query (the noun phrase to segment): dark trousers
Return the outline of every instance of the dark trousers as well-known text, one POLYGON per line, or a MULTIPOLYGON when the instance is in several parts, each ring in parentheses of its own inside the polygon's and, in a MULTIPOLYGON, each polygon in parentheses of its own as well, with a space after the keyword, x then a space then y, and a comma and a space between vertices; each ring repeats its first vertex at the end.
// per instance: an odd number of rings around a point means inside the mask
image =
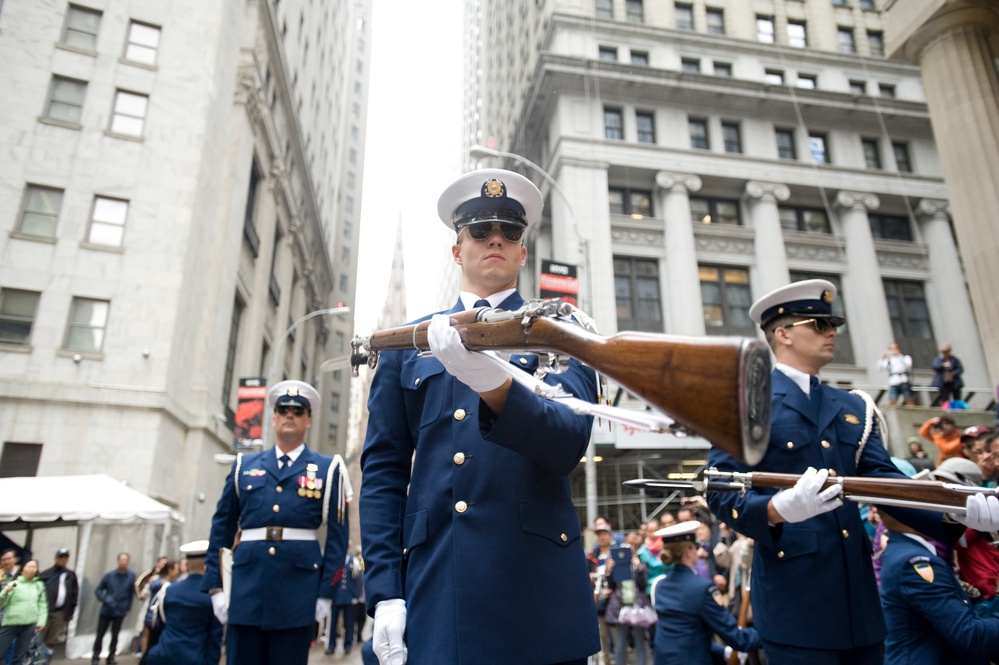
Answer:
POLYGON ((117 648, 118 636, 124 617, 113 617, 100 615, 95 640, 93 647, 92 660, 98 660, 101 654, 103 638, 109 627, 111 628, 111 634, 108 659, 109 662, 114 662, 117 648))
POLYGON ((354 619, 355 638, 353 643, 360 644, 364 643, 363 632, 367 617, 365 603, 355 603, 352 608, 354 619))
POLYGON ((313 625, 283 630, 263 630, 258 627, 229 624, 227 631, 226 649, 227 653, 227 665, 307 665, 314 628, 313 625))
POLYGON ((870 646, 851 649, 831 650, 805 648, 768 642, 764 642, 764 650, 768 665, 884 665, 884 647, 882 642, 870 646))
POLYGON ((336 642, 336 628, 339 616, 343 616, 344 633, 343 644, 344 651, 348 650, 352 647, 354 634, 354 605, 333 605, 328 628, 329 634, 328 647, 329 653, 334 650, 336 642))
POLYGON ((13 649, 11 663, 14 665, 20 665, 31 643, 35 630, 35 624, 28 624, 26 625, 5 625, 0 628, 0 653, 4 653, 9 649, 13 649))

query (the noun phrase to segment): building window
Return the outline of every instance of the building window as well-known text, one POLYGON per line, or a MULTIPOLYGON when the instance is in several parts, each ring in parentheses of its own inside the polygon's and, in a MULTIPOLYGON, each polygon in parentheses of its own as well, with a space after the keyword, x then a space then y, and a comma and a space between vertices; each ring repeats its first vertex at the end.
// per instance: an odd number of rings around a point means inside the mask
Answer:
POLYGON ((872 235, 874 239, 901 241, 904 242, 912 242, 911 226, 909 218, 905 216, 874 213, 868 213, 868 217, 872 235))
POLYGON ((61 40, 62 44, 88 51, 96 51, 97 38, 102 15, 100 11, 70 4, 68 8, 66 19, 61 40))
POLYGON ((804 48, 808 47, 806 25, 806 21, 789 21, 787 27, 788 43, 791 47, 804 48))
POLYGON ((37 309, 40 293, 6 288, 0 288, 0 344, 28 345, 30 341, 30 335, 37 309))
POLYGON ((846 5, 846 0, 831 0, 832 5, 834 6, 845 7, 846 5))
POLYGON ((644 51, 631 50, 630 55, 631 64, 639 66, 649 66, 649 56, 648 52, 644 51))
POLYGON ((634 219, 641 219, 652 216, 652 194, 650 190, 645 190, 626 188, 608 187, 609 213, 619 215, 627 215, 634 219))
POLYGON ((46 106, 45 117, 51 119, 75 124, 79 124, 82 116, 82 108, 86 91, 87 82, 76 80, 60 76, 53 76, 46 106))
POLYGON ((335 392, 330 394, 330 408, 331 412, 336 413, 340 410, 340 394, 335 392))
POLYGON ((28 235, 47 238, 55 238, 57 225, 63 194, 63 190, 35 185, 27 185, 25 189, 24 201, 18 227, 19 232, 28 235))
POLYGON ((643 10, 643 4, 642 0, 626 0, 626 18, 627 22, 636 23, 641 23, 644 21, 643 10))
POLYGON ((110 128, 112 132, 134 136, 142 136, 144 121, 148 106, 148 96, 119 90, 116 93, 113 113, 110 128))
POLYGON ((254 258, 258 257, 259 247, 259 239, 255 227, 255 206, 258 187, 261 179, 260 171, 254 159, 251 163, 251 168, 246 201, 244 219, 244 240, 248 248, 251 252, 254 258))
POLYGON ((922 282, 885 279, 883 282, 889 314, 892 324, 894 340, 912 357, 914 367, 930 367, 936 354, 936 349, 922 282))
POLYGON ((838 29, 838 34, 839 52, 850 54, 856 53, 856 47, 855 43, 854 32, 852 28, 844 27, 840 26, 838 29))
POLYGON ((831 229, 828 217, 824 210, 791 206, 779 206, 778 210, 783 230, 807 233, 816 233, 831 234, 831 229))
POLYGON ((618 52, 616 47, 606 46, 599 46, 599 60, 603 61, 616 62, 618 58, 618 52))
POLYGON ((764 82, 768 85, 783 85, 784 81, 784 71, 775 69, 765 69, 764 82))
POLYGON ((701 197, 690 197, 689 202, 691 214, 691 221, 695 224, 709 224, 718 225, 741 226, 740 206, 737 200, 717 199, 701 197))
MULTIPOLYGON (((837 290, 837 296, 833 301, 831 305, 833 315, 845 318, 845 300, 840 278, 836 275, 796 271, 792 271, 789 276, 792 282, 814 279, 824 279, 833 283, 837 290)), ((848 323, 838 329, 832 363, 850 365, 854 364, 854 356, 848 323)))
POLYGON ((700 60, 693 58, 681 58, 681 68, 683 72, 690 73, 700 73, 700 60))
POLYGON ((827 134, 810 132, 808 138, 809 149, 813 162, 817 164, 827 164, 831 163, 831 156, 828 149, 827 134))
POLYGON ((614 256, 615 290, 618 330, 633 330, 647 332, 663 332, 658 260, 614 256))
POLYGON ((613 0, 596 0, 596 18, 601 19, 613 19, 613 0))
POLYGON ((879 170, 883 168, 881 160, 878 140, 875 138, 863 138, 861 139, 866 168, 879 170))
POLYGON ((121 247, 123 239, 124 228, 128 210, 128 201, 100 196, 95 196, 94 205, 87 239, 89 243, 114 247, 121 247))
POLYGON ((345 274, 340 274, 338 282, 338 287, 340 292, 344 294, 349 290, 349 277, 345 274))
POLYGON ((850 92, 855 95, 866 95, 866 82, 857 80, 850 80, 849 83, 850 92))
POLYGON ((693 5, 684 3, 676 3, 675 8, 675 12, 676 30, 694 31, 693 5))
POLYGON ((778 156, 779 159, 793 160, 797 159, 794 130, 792 129, 776 129, 775 131, 778 156))
POLYGON ((879 31, 875 31, 867 30, 869 48, 871 56, 878 56, 882 57, 885 55, 884 46, 884 34, 879 31))
POLYGON ((623 114, 621 109, 616 108, 604 107, 605 138, 620 140, 624 139, 623 132, 623 114))
POLYGON ((893 99, 896 98, 896 86, 892 84, 879 83, 879 91, 881 97, 893 99))
POLYGON ((125 59, 152 66, 156 64, 161 28, 157 26, 131 21, 129 25, 127 40, 124 55, 125 59))
POLYGON ((741 138, 741 132, 739 123, 735 122, 722 122, 721 125, 725 152, 730 153, 742 153, 741 138))
POLYGON ((688 122, 691 142, 691 148, 709 150, 708 123, 706 119, 696 118, 689 118, 688 122))
POLYGON ((797 87, 805 89, 815 89, 817 86, 817 76, 810 74, 803 74, 799 73, 797 77, 797 81, 796 83, 797 87))
POLYGON ((339 331, 334 331, 334 352, 339 353, 344 352, 345 337, 343 333, 339 331))
POLYGON ((732 65, 731 63, 715 61, 713 64, 714 75, 720 77, 731 78, 733 74, 732 65))
POLYGON ((913 172, 912 165, 910 159, 908 144, 900 142, 893 142, 892 147, 898 171, 906 173, 910 173, 913 172))
POLYGON ((772 16, 756 15, 756 37, 758 42, 774 44, 774 21, 772 16))
POLYGON ((875 5, 874 0, 859 0, 859 5, 861 9, 866 10, 874 10, 876 9, 875 5))
POLYGON ((721 266, 700 265, 699 272, 702 302, 706 332, 710 335, 729 335, 752 336, 756 334, 752 320, 749 318, 748 311, 752 302, 749 284, 749 273, 747 269, 721 266))
POLYGON ((64 345, 65 349, 90 352, 101 352, 108 316, 110 301, 77 297, 73 297, 66 333, 64 345))
MULTIPOLYGON (((223 405, 229 408, 233 387, 235 371, 236 354, 237 352, 241 320, 245 306, 238 295, 234 301, 230 322, 230 332, 227 345, 221 400, 223 405)), ((268 413, 263 417, 269 417, 268 413)), ((272 365, 276 361, 272 360, 272 365)))
POLYGON ((4 442, 2 454, 0 454, 0 477, 36 477, 43 444, 8 442, 4 442))
POLYGON ((655 143, 655 125, 653 112, 649 111, 636 111, 636 125, 638 141, 644 143, 655 143))
POLYGON ((724 10, 720 8, 710 8, 706 8, 706 22, 708 34, 721 35, 725 35, 724 10))

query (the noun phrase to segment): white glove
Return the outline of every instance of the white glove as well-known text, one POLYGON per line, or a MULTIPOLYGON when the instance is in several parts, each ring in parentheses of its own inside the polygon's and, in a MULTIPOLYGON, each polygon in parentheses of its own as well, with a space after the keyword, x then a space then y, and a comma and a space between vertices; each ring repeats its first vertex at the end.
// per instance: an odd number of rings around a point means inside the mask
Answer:
MULTIPOLYGON (((726 663, 730 661, 731 656, 733 652, 733 648, 730 646, 725 646, 724 651, 724 660, 726 663)), ((737 654, 738 661, 740 665, 745 663, 748 659, 748 653, 742 652, 736 652, 737 654)))
POLYGON ((966 501, 966 514, 962 516, 955 516, 957 521, 974 530, 987 532, 999 530, 999 498, 993 495, 977 494, 971 494, 966 501))
POLYGON ((328 598, 319 597, 316 602, 315 615, 315 619, 317 623, 322 623, 331 613, 332 600, 328 598))
POLYGON ((372 647, 379 660, 380 665, 405 665, 408 652, 404 639, 406 624, 406 608, 405 601, 399 598, 380 601, 376 606, 374 617, 374 626, 372 634, 372 647))
POLYGON ((228 609, 225 598, 225 594, 221 592, 211 595, 211 600, 214 614, 221 624, 225 625, 227 623, 228 615, 228 609))
POLYGON ((464 346, 456 329, 451 326, 449 317, 443 313, 433 317, 427 331, 428 342, 433 356, 441 362, 449 373, 478 393, 484 393, 500 387, 506 380, 507 374, 491 360, 483 356, 490 352, 470 352, 464 346))
POLYGON ((780 491, 771 498, 774 509, 789 523, 796 523, 835 509, 842 505, 842 501, 839 497, 841 490, 839 486, 833 485, 823 490, 821 489, 828 476, 828 469, 817 470, 810 466, 792 488, 780 491))

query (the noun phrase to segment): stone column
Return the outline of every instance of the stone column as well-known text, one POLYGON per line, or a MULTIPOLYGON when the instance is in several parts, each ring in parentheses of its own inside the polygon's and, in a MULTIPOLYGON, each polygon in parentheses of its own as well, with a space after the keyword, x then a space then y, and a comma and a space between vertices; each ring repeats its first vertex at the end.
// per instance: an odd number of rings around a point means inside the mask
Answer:
POLYGON ((896 1, 888 3, 886 18, 897 26, 892 48, 920 64, 936 142, 950 197, 955 232, 960 245, 971 298, 977 317, 967 320, 967 325, 977 325, 986 354, 992 385, 999 381, 999 306, 994 291, 995 250, 999 245, 999 227, 993 219, 999 207, 999 78, 995 48, 999 35, 999 17, 994 0, 964 0, 960 2, 896 1))
POLYGON ((705 331, 695 243, 688 193, 701 190, 702 180, 696 175, 659 171, 656 176, 664 225, 664 242, 666 255, 661 283, 665 286, 662 297, 667 332, 680 335, 704 335, 705 331))
POLYGON ((869 383, 874 384, 882 383, 877 364, 881 353, 894 338, 879 264, 867 212, 879 208, 880 199, 872 193, 841 191, 836 195, 835 204, 846 245, 847 271, 843 278, 845 312, 856 354, 856 364, 867 368, 869 383))
MULTIPOLYGON (((934 199, 921 199, 915 211, 923 239, 928 249, 931 288, 927 288, 928 305, 931 309, 932 325, 936 342, 940 344, 950 343, 965 367, 964 380, 968 389, 980 390, 989 386, 981 342, 977 329, 971 323, 976 319, 970 303, 964 296, 966 286, 959 254, 952 234, 948 214, 948 201, 934 199)), ((978 405, 984 406, 987 400, 978 405)))
POLYGON ((786 201, 790 195, 790 189, 784 184, 750 180, 746 185, 744 195, 749 223, 754 230, 754 246, 757 266, 756 277, 757 297, 789 283, 790 279, 782 228, 778 208, 778 201, 786 201))

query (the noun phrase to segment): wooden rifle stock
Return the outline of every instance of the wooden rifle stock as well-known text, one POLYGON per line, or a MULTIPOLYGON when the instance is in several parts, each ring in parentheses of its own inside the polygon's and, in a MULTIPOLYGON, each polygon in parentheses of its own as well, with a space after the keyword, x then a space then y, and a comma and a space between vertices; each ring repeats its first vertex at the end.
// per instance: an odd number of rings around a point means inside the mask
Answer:
MULTIPOLYGON (((914 508, 963 514, 968 496, 975 493, 997 494, 996 490, 935 481, 919 480, 904 478, 844 477, 829 477, 822 487, 841 486, 844 498, 857 502, 914 508)), ((741 489, 758 488, 786 489, 794 486, 800 475, 765 472, 727 473, 710 469, 705 471, 706 491, 737 491, 741 489)))
MULTIPOLYGON (((765 345, 757 340, 732 337, 687 337, 635 332, 623 332, 607 337, 593 333, 573 323, 547 316, 509 318, 505 320, 480 320, 480 309, 453 314, 451 320, 467 349, 563 354, 575 358, 729 454, 752 465, 759 462, 767 445, 770 423, 770 354, 765 345)), ((417 349, 428 350, 427 333, 429 320, 418 324, 376 332, 361 343, 369 351, 417 349)))

